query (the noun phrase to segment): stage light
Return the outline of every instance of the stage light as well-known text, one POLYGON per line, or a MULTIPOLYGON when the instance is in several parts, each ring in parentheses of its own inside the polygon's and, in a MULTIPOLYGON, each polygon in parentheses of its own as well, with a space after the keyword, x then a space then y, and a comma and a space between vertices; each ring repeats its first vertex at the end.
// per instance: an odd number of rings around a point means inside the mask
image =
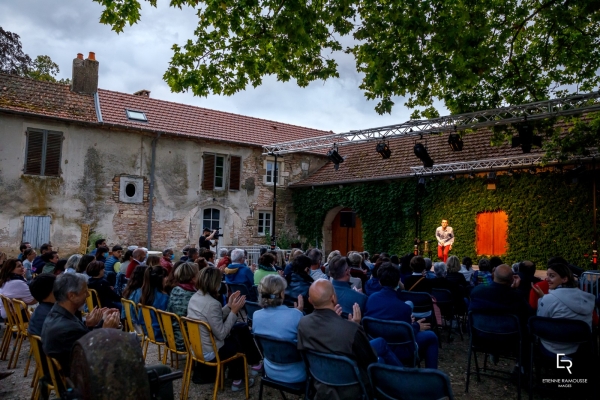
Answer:
POLYGON ((450 134, 448 138, 448 143, 452 151, 462 151, 464 144, 459 134, 454 133, 456 134, 450 134))
POLYGON ((475 177, 475 176, 474 172, 470 172, 468 176, 470 180, 471 179, 474 179, 475 177))
POLYGON ((449 179, 453 181, 456 179, 456 173, 455 175, 454 173, 450 175, 449 179))
POLYGON ((533 126, 528 124, 527 119, 522 123, 512 125, 518 130, 518 136, 512 137, 511 146, 512 148, 521 146, 523 153, 530 153, 532 145, 538 147, 542 147, 542 140, 541 136, 535 135, 533 133, 533 126))
POLYGON ((378 143, 376 147, 376 151, 381 155, 382 159, 389 159, 392 153, 389 147, 389 143, 386 143, 382 141, 378 143))
POLYGON ((486 185, 487 183, 487 189, 490 190, 495 190, 497 186, 496 172, 492 171, 488 173, 487 178, 486 185))
POLYGON ((506 174, 509 176, 513 176, 514 174, 514 173, 513 169, 508 169, 510 170, 507 170, 506 174))
POLYGON ((343 162, 345 158, 340 155, 337 150, 337 147, 335 147, 328 151, 327 156, 329 159, 334 165, 334 169, 337 171, 339 168, 339 164, 343 162))
POLYGON ((414 147, 414 152, 417 157, 423 162, 424 167, 429 168, 433 167, 434 163, 434 162, 429 155, 426 148, 425 147, 422 143, 416 143, 414 147))
POLYGON ((419 191, 424 191, 426 186, 426 181, 424 177, 420 177, 418 178, 417 189, 419 191))
POLYGON ((532 168, 529 168, 528 172, 533 175, 537 174, 536 173, 536 169, 534 167, 530 167, 532 168))

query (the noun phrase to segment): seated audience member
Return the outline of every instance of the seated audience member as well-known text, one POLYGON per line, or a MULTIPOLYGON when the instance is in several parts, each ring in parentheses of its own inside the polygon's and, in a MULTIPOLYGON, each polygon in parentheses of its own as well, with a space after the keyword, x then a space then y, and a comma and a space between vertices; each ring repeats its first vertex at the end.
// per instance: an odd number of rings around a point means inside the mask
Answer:
MULTIPOLYGON (((186 262, 180 264, 173 269, 174 282, 174 286, 170 292, 169 299, 167 307, 167 311, 175 314, 181 317, 186 317, 190 299, 197 291, 197 287, 199 276, 199 270, 197 264, 186 262)), ((185 350, 185 346, 183 338, 179 329, 179 325, 176 321, 172 324, 177 347, 178 350, 185 350)))
POLYGON ((337 256, 341 256, 341 252, 337 250, 333 250, 335 251, 330 252, 327 258, 327 262, 324 264, 325 270, 325 275, 330 276, 329 273, 329 263, 333 258, 337 256))
POLYGON ((102 307, 109 308, 116 308, 122 311, 121 297, 116 294, 108 281, 104 278, 105 272, 104 262, 94 261, 87 266, 86 272, 89 277, 88 282, 88 288, 96 291, 98 295, 98 298, 102 307))
POLYGON ((174 254, 173 250, 171 248, 163 249, 162 256, 160 259, 160 265, 166 270, 167 274, 168 275, 171 271, 173 267, 173 261, 175 257, 174 254))
MULTIPOLYGON (((338 300, 332 282, 322 279, 314 282, 310 287, 309 300, 314 308, 314 312, 301 318, 298 327, 298 349, 302 351, 308 350, 348 357, 356 362, 361 372, 361 377, 367 387, 369 382, 366 373, 368 366, 381 360, 390 365, 401 366, 400 362, 387 345, 384 339, 380 338, 369 341, 360 323, 361 319, 360 307, 355 303, 353 307, 353 313, 349 314, 348 319, 341 318, 336 311, 338 307, 338 300)), ((330 387, 315 381, 315 387, 317 392, 316 399, 332 398, 343 399, 354 399, 362 397, 359 385, 340 387, 330 387)), ((345 259, 345 257, 337 257, 331 260, 331 267, 335 268, 340 259, 345 259)))
MULTIPOLYGON (((438 361, 438 339, 435 333, 430 330, 430 324, 423 319, 413 322, 412 317, 412 307, 398 298, 395 290, 400 280, 400 271, 390 263, 386 262, 380 266, 378 273, 382 287, 380 291, 371 295, 367 300, 365 316, 385 320, 405 322, 412 325, 415 335, 415 339, 418 346, 421 357, 425 359, 425 367, 437 369, 438 361)), ((401 359, 406 357, 399 348, 396 355, 401 359)))
MULTIPOLYGON (((401 277, 401 281, 404 283, 408 277, 412 276, 413 272, 413 270, 410 264, 410 263, 414 257, 414 254, 410 253, 401 258, 399 266, 401 277)), ((391 264, 395 265, 393 262, 391 264)))
POLYGON ((205 259, 209 267, 215 267, 215 263, 214 265, 215 259, 215 254, 216 253, 211 250, 203 248, 200 253, 200 257, 205 259))
POLYGON ((284 277, 285 277, 287 281, 292 272, 292 265, 293 261, 297 256, 302 255, 305 253, 300 249, 293 249, 291 252, 288 262, 285 267, 284 270, 284 277))
POLYGON ((447 266, 446 277, 447 280, 456 284, 461 287, 465 287, 468 285, 468 281, 466 279, 465 275, 461 273, 461 265, 458 257, 454 256, 450 256, 447 261, 446 266, 447 266))
POLYGON ((71 353, 74 343, 95 327, 102 322, 101 328, 120 328, 119 313, 115 310, 102 309, 96 308, 87 316, 84 324, 75 314, 84 304, 88 293, 87 278, 79 274, 62 274, 56 278, 53 288, 53 292, 56 302, 47 316, 43 325, 41 337, 43 350, 47 356, 56 358, 66 376, 70 377, 71 353))
POLYGON ((384 258, 380 257, 375 263, 372 271, 372 275, 370 279, 365 283, 364 293, 369 296, 376 292, 380 291, 382 288, 377 274, 380 267, 384 262, 388 262, 391 260, 388 258, 384 258))
MULTIPOLYGON (((573 272, 569 263, 562 257, 559 256, 555 257, 551 257, 548 261, 547 266, 549 267, 553 264, 560 264, 567 265, 573 274, 573 272)), ((538 302, 539 298, 535 290, 531 290, 529 294, 529 303, 533 310, 537 310, 538 306, 538 302)), ((549 284, 548 280, 544 279, 539 282, 534 284, 534 287, 538 288, 545 294, 549 294, 549 284)))
MULTIPOLYGON (((25 257, 24 254, 25 250, 32 248, 30 242, 22 242, 20 246, 19 247, 19 256, 16 258, 20 261, 24 261, 25 257)), ((2 263, 3 262, 0 262, 0 268, 2 263)))
POLYGON ((226 248, 220 248, 219 251, 219 260, 217 264, 217 268, 219 268, 222 272, 230 263, 231 265, 231 260, 228 254, 228 249, 226 248))
POLYGON ((71 256, 70 256, 65 266, 65 273, 76 273, 76 269, 82 257, 83 256, 79 254, 75 254, 71 256))
MULTIPOLYGON (((431 280, 431 287, 437 289, 444 289, 450 291, 452 298, 455 311, 461 313, 465 311, 465 304, 464 300, 465 296, 463 288, 458 284, 452 281, 447 278, 447 264, 443 262, 435 262, 434 267, 436 278, 431 280)), ((452 264, 455 269, 458 269, 460 265, 457 256, 448 257, 448 262, 452 264), (451 261, 451 257, 455 258, 451 261)), ((458 277, 466 283, 462 274, 457 272, 458 277)))
MULTIPOLYGON (((122 295, 123 298, 133 301, 136 305, 138 304, 141 296, 141 288, 143 284, 145 272, 148 267, 145 265, 141 265, 136 267, 132 274, 132 277, 128 280, 127 284, 123 290, 122 295)), ((135 315, 132 315, 132 318, 136 324, 140 325, 141 321, 139 321, 135 315)), ((125 319, 125 314, 123 310, 121 319, 125 319)))
POLYGON ((42 256, 42 260, 45 262, 44 267, 43 267, 41 272, 44 273, 54 273, 55 268, 56 264, 59 260, 59 256, 57 252, 55 251, 48 251, 42 256))
POLYGON ((86 275, 87 277, 86 270, 88 265, 95 260, 94 256, 88 255, 83 255, 77 265, 76 269, 76 273, 80 273, 86 275))
POLYGON ((426 265, 424 258, 420 256, 415 256, 410 260, 410 265, 413 271, 412 275, 404 279, 405 290, 409 291, 418 292, 424 292, 431 293, 432 285, 431 280, 426 279, 425 275, 426 265))
POLYGON ((196 262, 196 261, 199 257, 199 250, 193 247, 191 247, 188 249, 187 256, 187 262, 196 262))
MULTIPOLYGON (((10 299, 18 299, 28 304, 36 304, 37 300, 32 295, 24 277, 25 271, 21 262, 16 259, 9 259, 5 261, 0 269, 0 294, 1 294, 10 299)), ((7 319, 7 315, 2 302, 0 302, 0 314, 3 319, 7 319)))
POLYGON ((116 245, 112 247, 111 254, 105 262, 105 279, 109 282, 111 286, 115 286, 116 284, 117 275, 120 271, 121 267, 120 259, 122 255, 123 250, 121 246, 116 245))
POLYGON ((160 261, 161 257, 154 255, 149 255, 146 260, 146 263, 148 267, 161 266, 161 262, 160 261))
POLYGON ((492 273, 496 267, 503 264, 503 263, 500 257, 494 256, 490 258, 490 266, 492 273))
MULTIPOLYGON (((287 284, 284 278, 275 273, 264 277, 259 284, 259 302, 263 309, 255 312, 253 316, 252 327, 253 333, 271 337, 277 339, 297 342, 297 330, 298 324, 303 315, 302 311, 304 303, 303 297, 299 294, 295 308, 289 308, 283 304, 287 284)), ((303 360, 293 364, 280 365, 264 359, 264 367, 267 375, 273 379, 283 382, 289 383, 302 382, 306 380, 305 366, 303 360)))
POLYGON ((311 259, 304 255, 298 255, 292 263, 292 273, 286 280, 288 285, 285 291, 285 301, 287 305, 292 305, 297 300, 298 296, 302 296, 305 305, 306 305, 305 309, 308 313, 312 311, 312 307, 308 302, 308 294, 310 286, 314 280, 309 274, 311 263, 311 259))
POLYGON ((47 262, 42 259, 42 256, 47 252, 53 251, 52 250, 52 245, 48 243, 44 243, 40 248, 40 253, 32 262, 32 273, 38 274, 41 273, 46 263, 47 262))
POLYGON ((275 258, 272 254, 268 253, 263 253, 265 254, 261 255, 258 261, 258 268, 254 275, 254 284, 258 285, 263 278, 268 275, 273 274, 278 275, 276 268, 272 265, 275 263, 275 258))
POLYGON ((526 260, 518 263, 518 273, 517 273, 521 280, 519 287, 517 289, 522 296, 527 300, 528 300, 530 296, 530 292, 533 286, 542 280, 536 277, 535 276, 536 267, 533 262, 526 260))
POLYGON ((479 285, 490 286, 493 281, 492 273, 492 269, 490 260, 483 258, 478 261, 479 271, 474 271, 471 277, 470 284, 471 286, 475 287, 479 285))
POLYGON ((254 276, 250 268, 245 263, 244 249, 234 249, 231 253, 232 264, 224 269, 226 283, 231 284, 241 284, 246 286, 248 293, 248 301, 258 301, 253 287, 254 283, 254 276))
MULTIPOLYGON (((237 290, 228 297, 227 305, 223 307, 221 303, 217 300, 223 274, 218 268, 208 267, 201 270, 198 285, 199 289, 191 298, 188 307, 188 317, 206 322, 210 327, 221 359, 226 359, 240 352, 246 354, 248 363, 259 367, 260 355, 246 324, 237 324, 237 314, 244 306, 246 299, 237 290)), ((244 390, 244 360, 240 358, 228 363, 229 373, 229 378, 233 380, 232 391, 244 390)), ((208 331, 201 330, 204 358, 209 361, 215 359, 211 340, 208 331)), ((232 253, 232 260, 239 266, 243 260, 243 250, 236 249, 232 253), (241 252, 241 259, 235 251, 241 252)), ((254 385, 254 380, 249 378, 249 385, 254 385)), ((201 366, 194 373, 201 371, 201 366)))
POLYGON ((94 256, 96 256, 98 252, 98 248, 103 247, 107 247, 106 240, 103 238, 99 238, 99 239, 95 241, 95 248, 88 254, 94 256))
MULTIPOLYGON (((168 306, 169 296, 164 293, 163 286, 164 280, 166 276, 166 270, 158 264, 152 267, 148 266, 144 273, 144 280, 140 291, 139 304, 151 306, 158 310, 166 311, 168 306)), ((152 324, 156 341, 162 341, 163 338, 158 319, 158 316, 151 312, 152 324)), ((141 310, 140 309, 138 317, 139 321, 143 321, 141 310)))
MULTIPOLYGON (((546 281, 548 282, 549 290, 548 294, 544 294, 541 289, 531 284, 539 300, 538 302, 537 315, 541 317, 560 318, 579 320, 586 322, 592 330, 592 319, 595 303, 595 295, 583 291, 578 288, 571 271, 566 264, 555 263, 548 266, 546 281)), ((574 354, 578 349, 578 344, 560 343, 541 340, 542 344, 545 349, 553 355, 559 354, 574 354)))
POLYGON ((472 269, 472 265, 473 263, 471 258, 469 257, 464 257, 462 261, 462 263, 461 268, 459 272, 464 275, 466 281, 469 282, 471 281, 471 277, 474 271, 472 269))
POLYGON ((127 270, 132 257, 133 252, 132 250, 128 250, 123 254, 123 258, 121 263, 120 264, 119 271, 116 271, 116 268, 115 272, 123 274, 125 274, 127 270))
POLYGON ((350 275, 355 278, 359 278, 361 282, 360 288, 364 288, 365 284, 368 279, 367 272, 362 268, 363 260, 362 255, 357 252, 353 251, 349 253, 347 258, 347 262, 350 269, 350 275))
POLYGON ((109 256, 109 248, 104 245, 97 248, 96 247, 96 252, 95 257, 96 261, 105 262, 109 256))
POLYGON ((348 265, 345 257, 338 256, 332 259, 329 264, 329 269, 332 280, 332 284, 334 288, 337 300, 342 308, 343 312, 349 314, 353 314, 353 307, 355 303, 358 304, 362 313, 364 309, 367 299, 366 295, 355 290, 351 287, 350 280, 350 268, 348 265))
POLYGON ((321 279, 328 279, 327 275, 321 271, 321 266, 323 254, 318 248, 314 248, 307 251, 306 256, 311 260, 310 275, 314 280, 321 279))
POLYGON ((54 274, 40 274, 30 283, 29 288, 32 295, 39 303, 30 318, 28 326, 28 332, 34 335, 41 336, 43 325, 46 318, 56 301, 53 292, 53 287, 56 277, 54 274))
MULTIPOLYGON (((406 255, 402 260, 395 254, 388 258, 390 258, 390 262, 395 266, 401 267, 400 266, 403 262, 405 257, 407 257, 406 255)), ((411 259, 407 260, 410 261, 410 260, 411 259)))
POLYGON ((25 270, 25 277, 28 282, 31 281, 32 277, 32 263, 36 256, 36 253, 34 249, 30 248, 24 250, 22 263, 25 270))
POLYGON ((54 275, 59 275, 63 273, 64 273, 66 267, 67 259, 59 259, 58 262, 57 262, 53 272, 54 275))
POLYGON ((437 277, 435 271, 432 271, 433 264, 431 259, 429 258, 424 258, 425 264, 426 264, 425 271, 425 277, 428 279, 434 279, 437 277))
POLYGON ((138 248, 133 251, 132 256, 125 272, 127 279, 130 279, 133 272, 136 267, 142 265, 147 265, 143 262, 146 258, 146 252, 143 248, 138 248))

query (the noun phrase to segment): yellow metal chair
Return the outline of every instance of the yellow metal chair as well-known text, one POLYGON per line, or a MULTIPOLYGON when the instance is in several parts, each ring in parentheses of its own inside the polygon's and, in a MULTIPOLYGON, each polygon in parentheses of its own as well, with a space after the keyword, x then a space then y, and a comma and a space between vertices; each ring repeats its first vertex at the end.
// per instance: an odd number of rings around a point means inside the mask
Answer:
POLYGON ((0 360, 7 360, 8 352, 12 338, 13 334, 17 334, 18 330, 18 324, 13 320, 12 307, 12 301, 6 297, 0 294, 0 299, 5 310, 7 317, 4 322, 5 326, 2 342, 0 346, 0 360))
POLYGON ((213 400, 216 400, 219 387, 223 390, 224 382, 224 364, 239 358, 243 358, 246 395, 246 399, 249 398, 248 375, 246 357, 244 353, 239 353, 225 360, 221 360, 219 356, 215 340, 209 325, 205 322, 185 317, 181 318, 182 326, 181 331, 188 350, 188 355, 183 379, 181 395, 182 400, 188 398, 190 381, 192 373, 192 368, 194 361, 208 366, 213 366, 217 368, 215 384, 213 394, 213 400), (203 354, 202 345, 201 329, 208 331, 216 360, 212 362, 205 359, 203 354))
POLYGON ((66 380, 59 362, 54 358, 46 356, 48 370, 50 375, 51 383, 52 381, 52 386, 56 392, 58 394, 61 389, 66 390, 67 386, 66 380))
POLYGON ((175 335, 175 326, 181 331, 182 327, 180 317, 176 314, 160 310, 157 310, 159 320, 161 320, 161 328, 164 340, 165 340, 165 351, 162 362, 166 365, 167 357, 167 353, 170 353, 171 357, 170 364, 173 368, 174 361, 173 359, 175 354, 176 364, 176 368, 179 369, 179 355, 188 355, 187 347, 186 350, 177 350, 175 335))
MULTIPOLYGON (((27 338, 28 334, 27 327, 28 329, 28 322, 30 318, 30 314, 25 302, 17 299, 12 299, 12 316, 13 320, 17 325, 17 335, 9 363, 7 369, 16 368, 23 341, 27 338), (14 358, 14 364, 11 364, 14 358)), ((25 378, 27 375, 31 358, 29 356, 25 368, 25 378)), ((31 351, 28 355, 31 356, 31 351)))
POLYGON ((88 294, 86 298, 86 305, 88 309, 88 312, 90 312, 97 306, 98 308, 102 308, 102 306, 99 299, 97 291, 94 289, 88 289, 88 294))
POLYGON ((137 305, 133 301, 122 298, 121 301, 125 315, 125 320, 126 322, 125 327, 127 332, 134 332, 138 337, 142 346, 144 345, 145 340, 145 336, 138 322, 138 316, 139 314, 137 305), (134 322, 134 315, 136 316, 134 322))
POLYGON ((147 350, 150 342, 158 346, 158 359, 161 360, 161 347, 165 346, 165 341, 157 341, 152 324, 152 315, 155 315, 159 323, 161 331, 163 330, 162 325, 162 321, 158 318, 157 309, 151 306, 142 305, 141 302, 138 306, 138 311, 142 314, 142 318, 145 329, 145 341, 143 349, 143 353, 144 361, 146 358, 147 350))
POLYGON ((48 396, 53 389, 56 393, 56 397, 60 397, 57 389, 51 384, 47 385, 48 392, 41 396, 39 381, 42 376, 46 373, 50 377, 47 365, 46 357, 42 350, 41 339, 39 336, 29 334, 28 336, 30 344, 31 351, 35 361, 36 367, 32 383, 33 390, 31 399, 35 400, 41 397, 44 398, 48 397, 48 396))

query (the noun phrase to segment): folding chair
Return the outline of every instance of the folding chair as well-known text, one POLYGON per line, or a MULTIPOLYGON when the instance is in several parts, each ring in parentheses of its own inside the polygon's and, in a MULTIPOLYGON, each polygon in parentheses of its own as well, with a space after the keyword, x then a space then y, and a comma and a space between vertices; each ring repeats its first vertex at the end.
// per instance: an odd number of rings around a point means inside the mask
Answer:
MULTIPOLYGON (((7 369, 16 368, 23 341, 27 338, 28 334, 27 327, 28 329, 28 323, 30 316, 27 306, 23 301, 14 298, 12 301, 11 311, 13 320, 17 323, 17 334, 10 360, 7 369), (14 364, 11 364, 14 358, 14 364)), ((27 375, 31 358, 29 356, 25 368, 25 378, 27 375)), ((29 355, 31 357, 31 351, 29 355)))
MULTIPOLYGON (((33 390, 31 398, 33 400, 38 399, 41 394, 40 379, 44 376, 50 379, 50 375, 46 357, 42 350, 41 337, 30 334, 28 335, 31 350, 36 366, 32 382, 33 390)), ((56 393, 56 397, 61 397, 57 389, 52 384, 48 384, 46 388, 49 392, 44 394, 43 398, 47 397, 53 389, 56 393)))
MULTIPOLYGON (((280 366, 298 363, 302 363, 302 357, 295 342, 277 339, 262 335, 254 334, 254 338, 264 359, 268 360, 280 366)), ((308 398, 309 383, 307 378, 304 382, 291 383, 281 382, 272 377, 268 376, 264 368, 260 383, 259 396, 259 400, 262 400, 263 388, 265 385, 279 390, 284 400, 286 399, 284 392, 291 393, 298 395, 303 395, 308 398)))
POLYGON ((408 323, 401 321, 389 321, 367 317, 362 318, 362 324, 369 339, 384 338, 388 345, 401 360, 403 363, 407 363, 412 367, 416 367, 419 365, 418 346, 417 348, 413 327, 408 323))
POLYGON ((175 333, 177 329, 181 333, 181 321, 179 316, 173 313, 160 310, 157 310, 159 320, 161 320, 161 324, 160 324, 164 340, 165 340, 165 350, 162 363, 166 365, 167 355, 170 351, 171 358, 170 363, 173 368, 173 357, 175 354, 176 364, 176 368, 179 369, 179 355, 188 355, 188 350, 179 350, 177 349, 175 333))
POLYGON ((153 320, 152 315, 158 320, 161 332, 161 334, 163 329, 162 325, 162 321, 158 318, 157 309, 151 306, 142 305, 141 302, 138 306, 139 313, 141 313, 143 325, 142 325, 145 336, 143 351, 143 357, 145 361, 149 343, 157 344, 158 350, 158 359, 161 360, 161 347, 165 346, 165 342, 157 340, 152 324, 153 320))
MULTIPOLYGON (((427 322, 431 324, 431 330, 437 334, 439 339, 438 325, 433 305, 433 300, 430 294, 426 292, 412 292, 405 290, 397 292, 397 297, 403 301, 411 301, 413 304, 413 313, 424 313, 429 312, 431 316, 426 318, 427 322)), ((443 341, 439 340, 439 347, 442 348, 442 342, 443 341)))
POLYGON ((343 356, 323 353, 307 350, 302 352, 306 365, 311 377, 324 385, 336 387, 344 387, 356 385, 360 388, 361 396, 356 398, 363 399, 368 399, 369 395, 360 377, 360 372, 355 361, 343 356))
POLYGON ((7 360, 8 352, 13 335, 14 334, 16 335, 18 331, 18 327, 17 323, 13 320, 12 307, 12 301, 6 297, 0 294, 0 300, 2 301, 3 307, 7 316, 4 322, 5 328, 3 336, 2 343, 0 347, 0 360, 7 360))
POLYGON ((246 301, 244 308, 246 312, 246 315, 248 323, 251 327, 254 313, 255 312, 262 309, 262 307, 256 302, 246 301))
MULTIPOLYGON (((454 299, 451 292, 447 289, 435 288, 432 291, 432 296, 436 299, 436 303, 440 310, 441 311, 444 322, 442 329, 447 328, 448 330, 448 341, 450 344, 451 338, 454 318, 456 314, 454 303, 454 299)), ((461 340, 465 340, 464 339, 459 319, 457 319, 459 328, 458 330, 461 340)))
POLYGON ((254 301, 258 301, 258 294, 256 286, 252 286, 252 288, 250 291, 247 286, 243 284, 237 284, 227 283, 228 291, 228 296, 233 293, 239 291, 241 295, 245 295, 247 300, 254 301))
POLYGON ((183 326, 182 333, 188 351, 189 349, 184 375, 184 379, 181 392, 181 399, 188 399, 189 388, 192 372, 192 367, 194 362, 217 368, 216 379, 213 394, 213 400, 216 400, 219 387, 223 390, 224 382, 224 364, 239 358, 243 358, 246 395, 246 399, 249 399, 249 391, 247 371, 247 363, 245 354, 239 353, 225 360, 221 360, 218 353, 218 349, 210 326, 205 322, 185 317, 181 318, 183 326), (205 359, 202 347, 202 339, 201 330, 206 330, 210 337, 211 343, 215 357, 215 361, 210 361, 205 359))
MULTIPOLYGON (((596 353, 594 347, 596 343, 592 339, 592 333, 588 324, 584 321, 559 318, 551 318, 534 316, 529 318, 528 324, 529 332, 532 338, 532 343, 530 351, 530 364, 529 399, 532 399, 533 393, 533 384, 534 362, 536 357, 545 361, 543 364, 555 366, 557 361, 555 356, 549 357, 539 350, 542 345, 541 340, 558 343, 583 345, 589 343, 593 351, 592 352, 591 360, 596 353)), ((540 365, 539 362, 536 367, 539 376, 540 365)), ((580 371, 587 372, 588 368, 580 368, 580 371)), ((566 356, 573 356, 575 354, 566 354, 566 356)))
POLYGON ((89 310, 90 313, 95 307, 102 308, 101 302, 100 302, 97 291, 94 289, 88 289, 88 295, 86 298, 86 304, 89 310))
POLYGON ((122 298, 121 301, 123 309, 125 315, 126 327, 126 331, 136 333, 137 336, 143 348, 145 340, 145 336, 138 319, 139 313, 136 305, 133 301, 122 298))
POLYGON ((50 377, 52 384, 52 386, 57 394, 62 390, 66 390, 68 386, 67 385, 66 380, 59 362, 54 358, 46 356, 47 364, 50 377))
MULTIPOLYGON (((480 381, 480 370, 477 357, 477 352, 483 352, 485 355, 483 369, 510 375, 510 372, 487 368, 487 355, 502 352, 502 356, 508 358, 516 358, 519 366, 523 366, 522 359, 522 334, 518 317, 512 314, 475 311, 470 311, 468 316, 470 331, 470 340, 468 356, 467 375, 465 393, 467 393, 469 385, 471 372, 471 356, 474 355, 477 381, 480 381), (516 357, 512 355, 510 350, 514 348, 518 343, 518 350, 516 357)), ((518 399, 521 399, 521 374, 519 370, 518 377, 518 399)), ((487 374, 488 376, 497 377, 496 375, 487 374)))
POLYGON ((435 369, 408 368, 386 365, 377 363, 371 364, 368 368, 368 374, 375 396, 375 400, 399 400, 446 399, 453 400, 453 394, 450 381, 447 375, 440 371, 435 369))

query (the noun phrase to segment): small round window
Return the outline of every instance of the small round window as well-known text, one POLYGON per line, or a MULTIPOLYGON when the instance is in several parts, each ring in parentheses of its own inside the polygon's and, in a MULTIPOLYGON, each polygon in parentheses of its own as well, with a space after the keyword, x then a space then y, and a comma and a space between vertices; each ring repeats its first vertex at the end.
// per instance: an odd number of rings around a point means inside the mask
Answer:
POLYGON ((128 197, 134 197, 136 193, 136 187, 134 183, 128 183, 125 188, 125 192, 128 197))

